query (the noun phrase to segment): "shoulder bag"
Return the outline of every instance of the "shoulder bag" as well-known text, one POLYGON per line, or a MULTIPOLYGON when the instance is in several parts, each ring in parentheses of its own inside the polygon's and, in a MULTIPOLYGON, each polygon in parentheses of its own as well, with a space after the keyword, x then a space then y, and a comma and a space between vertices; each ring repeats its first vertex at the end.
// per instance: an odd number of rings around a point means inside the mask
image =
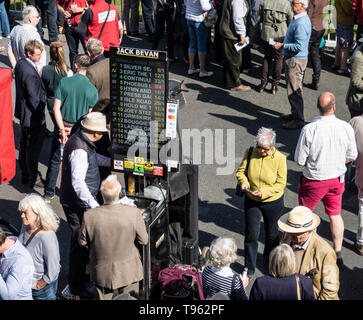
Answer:
POLYGON ((213 26, 217 21, 218 19, 218 15, 216 9, 213 8, 211 9, 205 13, 205 16, 203 22, 205 26, 205 27, 209 28, 213 26))
POLYGON ((110 10, 110 5, 108 2, 108 10, 107 15, 102 27, 98 37, 97 39, 99 40, 101 36, 104 29, 105 25, 107 22, 109 16, 110 10))
POLYGON ((27 243, 23 243, 24 246, 27 247, 31 241, 35 236, 36 234, 42 230, 42 228, 39 228, 35 230, 31 235, 26 242, 27 243))
MULTIPOLYGON (((246 193, 241 190, 241 185, 240 181, 238 181, 236 186, 236 190, 235 194, 238 196, 243 198, 244 197, 246 193)), ((248 173, 249 163, 252 155, 253 147, 250 147, 249 150, 247 159, 247 163, 246 167, 245 172, 246 177, 248 178, 248 173)))

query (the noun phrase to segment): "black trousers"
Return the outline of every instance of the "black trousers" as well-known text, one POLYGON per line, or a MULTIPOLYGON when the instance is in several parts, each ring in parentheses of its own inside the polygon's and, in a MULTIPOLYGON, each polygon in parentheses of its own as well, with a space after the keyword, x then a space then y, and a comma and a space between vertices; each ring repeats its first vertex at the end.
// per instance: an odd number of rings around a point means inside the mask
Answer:
POLYGON ((70 66, 73 71, 73 64, 75 56, 79 53, 78 52, 80 42, 86 54, 85 40, 84 42, 87 29, 86 27, 81 28, 77 26, 70 26, 69 27, 67 23, 64 23, 64 30, 66 39, 69 49, 69 54, 70 66))
POLYGON ((83 219, 84 212, 88 209, 82 208, 73 208, 65 206, 62 206, 66 217, 68 225, 71 230, 71 238, 69 258, 69 270, 68 279, 70 288, 72 294, 77 295, 82 295, 82 293, 85 289, 85 286, 88 280, 85 273, 87 265, 89 261, 88 250, 84 247, 79 245, 78 238, 83 219))
POLYGON ((318 31, 312 29, 312 31, 309 43, 309 60, 311 63, 313 71, 312 80, 313 83, 319 83, 321 71, 320 45, 321 41, 325 31, 325 29, 318 31))
POLYGON ((232 40, 223 38, 223 50, 224 54, 223 75, 223 80, 225 85, 228 89, 239 86, 241 84, 240 77, 240 68, 242 61, 242 50, 237 52, 234 46, 234 44, 238 42, 237 40, 232 40))
POLYGON ((43 141, 46 133, 46 124, 41 125, 41 126, 33 128, 21 127, 20 147, 19 152, 19 165, 22 172, 22 178, 23 182, 33 186, 37 178, 38 174, 38 165, 40 153, 43 145, 43 141))
POLYGON ((153 0, 141 0, 142 12, 143 18, 145 25, 145 30, 148 35, 152 35, 154 33, 155 29, 155 27, 153 17, 153 0))
POLYGON ((248 274, 254 274, 256 265, 258 246, 258 241, 260 233, 260 222, 261 218, 263 216, 265 233, 265 245, 263 255, 266 262, 268 261, 270 253, 279 243, 279 232, 277 222, 283 213, 284 203, 283 196, 274 201, 268 202, 257 202, 245 196, 245 203, 244 207, 245 215, 245 238, 244 242, 245 254, 245 265, 248 269, 248 274))
POLYGON ((173 9, 166 9, 161 6, 158 1, 158 4, 155 13, 155 19, 156 23, 155 30, 153 37, 152 50, 157 50, 162 36, 164 34, 165 26, 166 22, 167 40, 167 46, 168 58, 173 59, 174 57, 174 34, 175 24, 173 20, 173 9))

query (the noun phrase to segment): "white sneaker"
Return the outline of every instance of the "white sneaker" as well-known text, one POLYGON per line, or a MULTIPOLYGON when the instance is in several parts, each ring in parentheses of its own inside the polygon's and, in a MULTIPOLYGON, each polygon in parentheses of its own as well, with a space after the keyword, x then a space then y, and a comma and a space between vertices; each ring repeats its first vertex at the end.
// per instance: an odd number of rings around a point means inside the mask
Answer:
POLYGON ((214 73, 212 71, 209 71, 205 72, 201 72, 199 73, 199 77, 209 77, 213 75, 214 73))
POLYGON ((188 69, 188 75, 196 74, 196 73, 200 72, 200 69, 188 69))
POLYGON ((0 40, 4 37, 0 36, 0 40))

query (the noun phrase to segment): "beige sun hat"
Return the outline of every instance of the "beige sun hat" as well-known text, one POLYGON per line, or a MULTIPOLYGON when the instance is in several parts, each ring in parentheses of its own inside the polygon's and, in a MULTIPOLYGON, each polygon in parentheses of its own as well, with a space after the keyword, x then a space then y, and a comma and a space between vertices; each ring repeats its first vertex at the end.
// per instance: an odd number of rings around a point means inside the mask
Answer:
POLYGON ((320 223, 320 217, 314 213, 308 208, 304 206, 297 206, 289 212, 281 217, 278 221, 278 225, 281 230, 288 233, 300 233, 314 230, 320 223))
POLYGON ((84 129, 96 132, 103 132, 107 134, 108 130, 106 126, 106 116, 103 114, 99 112, 90 112, 81 122, 81 124, 84 129))

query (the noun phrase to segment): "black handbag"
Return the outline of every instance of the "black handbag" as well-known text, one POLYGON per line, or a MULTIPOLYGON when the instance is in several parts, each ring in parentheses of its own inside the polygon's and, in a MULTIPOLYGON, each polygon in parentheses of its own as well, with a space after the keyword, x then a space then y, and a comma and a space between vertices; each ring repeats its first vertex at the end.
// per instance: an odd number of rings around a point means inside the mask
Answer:
MULTIPOLYGON (((236 187, 236 189, 235 194, 240 197, 242 198, 244 197, 246 193, 241 190, 241 185, 240 181, 238 181, 236 187)), ((249 163, 252 155, 253 149, 253 147, 250 147, 249 150, 247 159, 247 163, 245 171, 245 174, 248 178, 248 173, 249 163)))

